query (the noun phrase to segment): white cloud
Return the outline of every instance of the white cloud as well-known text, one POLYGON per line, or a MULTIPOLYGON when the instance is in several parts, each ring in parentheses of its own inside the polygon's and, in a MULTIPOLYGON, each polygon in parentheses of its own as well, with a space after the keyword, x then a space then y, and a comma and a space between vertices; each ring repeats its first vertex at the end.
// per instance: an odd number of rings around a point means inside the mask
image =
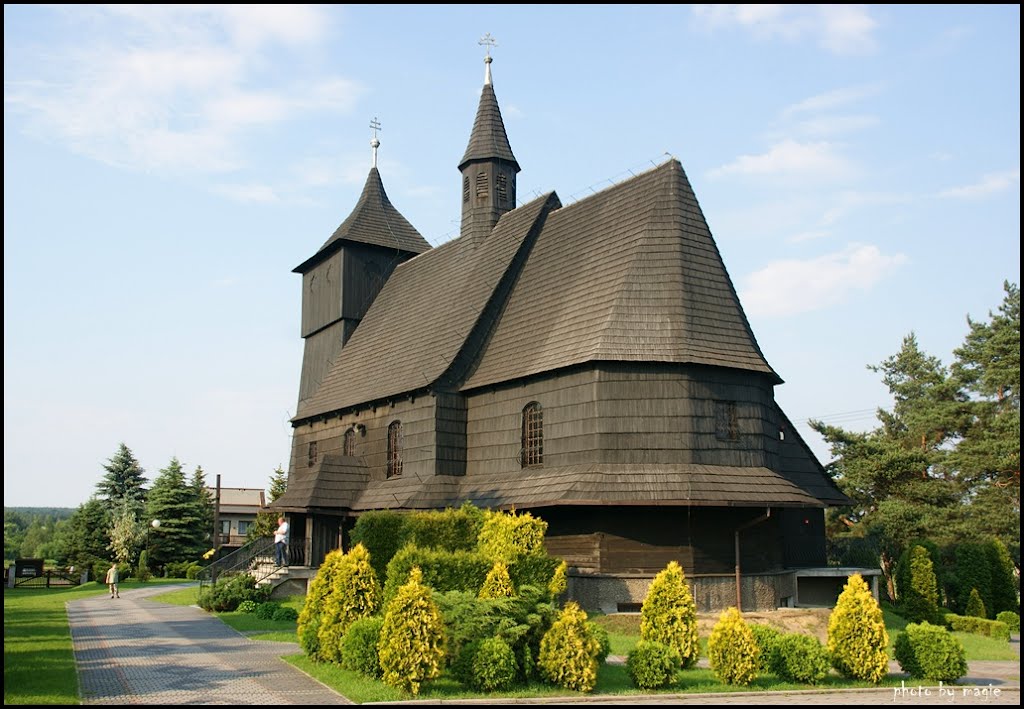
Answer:
POLYGON ((826 238, 830 236, 832 232, 822 229, 810 230, 794 234, 785 240, 789 243, 798 243, 826 238))
POLYGON ((967 199, 980 199, 1010 189, 1014 184, 1019 183, 1019 167, 1015 169, 986 175, 978 183, 951 188, 940 192, 938 196, 942 198, 967 199))
POLYGON ((740 296, 747 311, 752 315, 781 317, 826 308, 846 301, 852 294, 869 290, 886 275, 907 260, 903 254, 885 255, 874 245, 852 244, 842 251, 805 260, 793 259, 775 261, 748 276, 744 281, 740 296))
POLYGON ((853 211, 866 206, 887 206, 911 203, 915 198, 908 194, 884 192, 872 192, 844 191, 838 197, 835 204, 828 208, 821 217, 820 224, 823 228, 834 225, 853 211))
POLYGON ((335 76, 300 82, 287 80, 259 93, 246 88, 256 82, 268 64, 265 52, 277 44, 304 51, 324 38, 328 26, 326 10, 315 6, 90 6, 63 10, 87 18, 91 31, 74 50, 51 46, 35 55, 24 55, 5 79, 5 104, 27 115, 26 131, 65 143, 74 151, 106 163, 141 170, 168 170, 188 173, 237 170, 244 162, 244 142, 253 127, 277 124, 314 111, 349 111, 362 90, 355 82, 335 76))
POLYGON ((836 54, 860 54, 873 51, 876 45, 873 35, 878 23, 870 16, 866 5, 790 5, 768 4, 764 5, 737 4, 733 5, 697 5, 692 8, 698 22, 710 29, 738 26, 751 32, 760 39, 780 38, 787 41, 796 41, 809 37, 821 47, 836 54))
POLYGON ((868 115, 846 115, 844 116, 824 116, 801 121, 795 124, 794 129, 802 135, 810 137, 829 137, 841 134, 845 134, 873 127, 879 124, 880 120, 876 116, 868 115))
POLYGON ((764 176, 787 175, 809 177, 820 179, 836 179, 848 176, 855 172, 853 164, 837 152, 834 144, 827 142, 801 143, 788 138, 775 145, 765 153, 758 155, 743 155, 730 163, 709 171, 709 177, 724 177, 733 175, 750 176, 764 176))
POLYGON ((876 84, 846 87, 829 91, 809 97, 787 107, 782 112, 783 117, 790 117, 803 113, 815 113, 849 105, 857 102, 876 94, 881 90, 881 86, 876 84))

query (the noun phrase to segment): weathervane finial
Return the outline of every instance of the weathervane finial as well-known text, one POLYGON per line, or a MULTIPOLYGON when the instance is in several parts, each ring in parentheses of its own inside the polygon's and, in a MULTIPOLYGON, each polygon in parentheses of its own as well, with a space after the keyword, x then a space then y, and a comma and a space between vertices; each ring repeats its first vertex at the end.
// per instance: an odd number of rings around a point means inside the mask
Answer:
POLYGON ((370 142, 372 149, 372 167, 377 168, 377 150, 380 144, 380 142, 377 137, 377 131, 381 129, 381 125, 376 116, 370 121, 370 126, 373 131, 373 136, 370 142))
POLYGON ((490 65, 492 61, 490 54, 490 47, 497 46, 497 42, 493 36, 488 32, 479 40, 478 44, 486 47, 485 64, 485 85, 490 85, 492 82, 491 69, 490 65))

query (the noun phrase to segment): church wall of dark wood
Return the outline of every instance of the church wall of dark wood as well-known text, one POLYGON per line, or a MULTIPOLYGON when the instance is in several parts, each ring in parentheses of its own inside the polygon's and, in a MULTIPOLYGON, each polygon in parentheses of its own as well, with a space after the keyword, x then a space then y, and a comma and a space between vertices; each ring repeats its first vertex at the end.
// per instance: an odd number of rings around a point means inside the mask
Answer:
POLYGON ((467 397, 467 474, 513 473, 522 469, 520 461, 523 408, 535 401, 541 404, 543 431, 543 466, 558 466, 592 462, 596 461, 596 403, 594 399, 595 376, 592 369, 568 373, 493 391, 478 392, 467 397))
POLYGON ((340 250, 303 275, 301 336, 306 337, 315 332, 336 321, 342 317, 341 306, 342 299, 341 284, 343 270, 344 250, 340 250))
POLYGON ((304 339, 303 362, 300 379, 299 400, 303 399, 313 394, 325 376, 331 362, 341 349, 345 336, 345 321, 338 321, 304 339))

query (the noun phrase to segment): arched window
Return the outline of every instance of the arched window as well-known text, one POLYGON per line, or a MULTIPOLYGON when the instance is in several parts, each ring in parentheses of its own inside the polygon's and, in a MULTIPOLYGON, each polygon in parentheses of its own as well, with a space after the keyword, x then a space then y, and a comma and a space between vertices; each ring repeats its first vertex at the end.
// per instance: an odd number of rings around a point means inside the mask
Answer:
POLYGON ((355 448, 356 434, 354 428, 349 428, 344 435, 344 439, 343 454, 346 456, 355 456, 355 448))
POLYGON ((543 422, 541 405, 537 402, 531 402, 522 411, 522 446, 521 461, 522 467, 539 466, 543 464, 543 422))
POLYGON ((400 421, 394 421, 389 425, 388 430, 387 467, 387 477, 389 478, 401 475, 403 466, 402 459, 402 426, 400 421))

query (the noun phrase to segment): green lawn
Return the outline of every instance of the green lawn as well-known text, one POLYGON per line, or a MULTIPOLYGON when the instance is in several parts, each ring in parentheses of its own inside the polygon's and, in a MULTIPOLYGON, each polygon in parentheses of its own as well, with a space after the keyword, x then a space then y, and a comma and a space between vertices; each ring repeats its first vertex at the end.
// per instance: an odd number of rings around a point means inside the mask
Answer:
MULTIPOLYGON (((71 637, 65 606, 66 602, 106 594, 107 586, 94 583, 88 583, 74 588, 34 589, 4 589, 4 686, 5 704, 79 704, 78 684, 71 637)), ((144 587, 168 581, 163 579, 145 584, 128 580, 120 584, 120 590, 144 587)))

